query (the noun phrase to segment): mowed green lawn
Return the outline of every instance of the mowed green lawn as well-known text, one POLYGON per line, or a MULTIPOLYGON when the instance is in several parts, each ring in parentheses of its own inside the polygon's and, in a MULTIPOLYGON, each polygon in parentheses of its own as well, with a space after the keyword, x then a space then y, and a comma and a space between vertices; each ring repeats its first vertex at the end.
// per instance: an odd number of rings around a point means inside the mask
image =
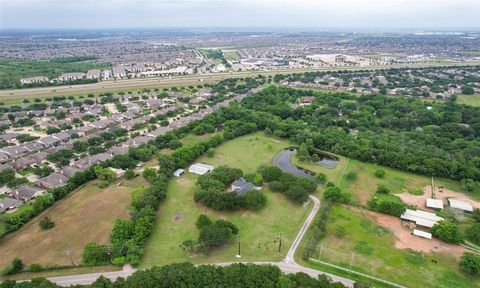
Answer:
MULTIPOLYGON (((304 207, 293 204, 281 194, 270 192, 265 186, 263 190, 267 198, 267 206, 258 212, 247 211, 227 212, 217 212, 193 201, 193 197, 197 176, 187 172, 184 176, 172 179, 169 184, 167 194, 167 199, 160 205, 154 230, 145 248, 145 255, 142 260, 142 267, 148 267, 154 265, 161 265, 175 262, 190 261, 194 263, 208 263, 244 260, 267 261, 279 261, 284 257, 307 215, 311 209, 311 205, 304 207), (190 257, 179 245, 185 240, 198 238, 198 231, 194 225, 199 215, 205 213, 213 219, 225 219, 237 225, 240 231, 238 236, 232 244, 212 250, 207 256, 190 257), (238 252, 238 242, 240 243, 242 259, 234 257, 238 252), (282 238, 282 245, 279 253, 279 238, 282 238)), ((263 163, 271 163, 272 158, 282 149, 292 145, 286 141, 268 137, 262 133, 255 133, 229 141, 216 148, 216 156, 211 158, 201 157, 198 162, 208 163, 217 167, 223 165, 240 168, 246 173, 254 170, 263 163)))
POLYGON ((473 95, 458 95, 457 98, 457 103, 462 104, 464 104, 472 106, 480 106, 480 94, 475 94, 473 95))
MULTIPOLYGON (((349 209, 344 206, 334 205, 331 210, 327 226, 328 236, 323 241, 321 260, 347 268, 352 264, 353 270, 391 281, 409 287, 480 287, 480 279, 467 276, 459 271, 457 260, 451 255, 443 253, 435 253, 423 254, 406 249, 395 249, 395 237, 388 229, 377 224, 367 216, 349 209), (339 230, 343 230, 344 235, 340 236, 339 230)), ((320 258, 320 248, 314 258, 320 258)))

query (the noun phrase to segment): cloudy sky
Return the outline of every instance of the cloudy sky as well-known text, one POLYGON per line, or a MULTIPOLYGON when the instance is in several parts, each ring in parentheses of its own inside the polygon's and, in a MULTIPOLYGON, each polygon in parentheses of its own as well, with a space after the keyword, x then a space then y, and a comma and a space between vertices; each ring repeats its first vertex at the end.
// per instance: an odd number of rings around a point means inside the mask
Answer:
POLYGON ((480 0, 312 0, 0 0, 0 28, 100 28, 133 27, 190 27, 194 26, 213 27, 305 27, 323 29, 335 28, 380 29, 401 29, 406 28, 423 29, 437 29, 480 28, 480 0))

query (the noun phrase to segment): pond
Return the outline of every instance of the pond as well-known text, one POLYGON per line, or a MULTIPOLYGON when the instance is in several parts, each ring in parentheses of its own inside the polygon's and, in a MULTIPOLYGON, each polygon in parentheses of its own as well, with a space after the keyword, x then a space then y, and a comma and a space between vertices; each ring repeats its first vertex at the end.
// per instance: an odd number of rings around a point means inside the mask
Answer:
POLYGON ((316 162, 315 163, 319 165, 330 169, 334 169, 337 165, 338 161, 338 159, 326 154, 324 154, 320 152, 321 153, 317 153, 318 156, 320 160, 316 162))
POLYGON ((288 149, 283 150, 277 154, 273 160, 273 164, 278 167, 284 172, 290 173, 296 176, 305 177, 314 181, 316 181, 316 179, 313 174, 308 171, 303 170, 296 166, 291 163, 290 160, 291 156, 296 153, 296 149, 292 148, 288 149))

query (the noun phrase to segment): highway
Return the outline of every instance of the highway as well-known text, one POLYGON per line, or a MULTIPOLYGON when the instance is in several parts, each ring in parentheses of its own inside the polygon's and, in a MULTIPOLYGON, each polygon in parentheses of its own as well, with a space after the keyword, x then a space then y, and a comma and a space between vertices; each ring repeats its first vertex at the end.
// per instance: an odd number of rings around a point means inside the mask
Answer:
POLYGON ((75 85, 54 86, 34 88, 0 90, 0 100, 3 101, 16 99, 33 98, 41 98, 57 96, 70 96, 85 95, 89 93, 99 93, 125 91, 129 89, 150 88, 158 88, 175 86, 194 85, 205 83, 212 83, 226 78, 245 77, 260 75, 268 76, 278 74, 300 73, 316 71, 360 70, 373 70, 395 68, 413 68, 443 66, 478 65, 478 62, 470 63, 466 63, 436 64, 432 63, 428 64, 409 64, 382 66, 349 66, 327 67, 311 68, 289 69, 265 70, 246 71, 222 73, 199 75, 183 75, 167 77, 154 77, 111 80, 107 80, 96 83, 75 85))

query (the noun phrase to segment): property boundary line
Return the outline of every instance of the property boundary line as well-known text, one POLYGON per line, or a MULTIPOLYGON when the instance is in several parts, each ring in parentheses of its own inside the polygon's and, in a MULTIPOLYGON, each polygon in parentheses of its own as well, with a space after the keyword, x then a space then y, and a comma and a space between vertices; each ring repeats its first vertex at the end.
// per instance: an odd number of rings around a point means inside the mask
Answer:
POLYGON ((310 261, 326 265, 340 270, 358 275, 367 278, 387 284, 395 287, 402 288, 406 288, 406 286, 403 286, 386 280, 379 278, 366 274, 349 269, 339 266, 326 262, 312 258, 309 258, 310 261))

